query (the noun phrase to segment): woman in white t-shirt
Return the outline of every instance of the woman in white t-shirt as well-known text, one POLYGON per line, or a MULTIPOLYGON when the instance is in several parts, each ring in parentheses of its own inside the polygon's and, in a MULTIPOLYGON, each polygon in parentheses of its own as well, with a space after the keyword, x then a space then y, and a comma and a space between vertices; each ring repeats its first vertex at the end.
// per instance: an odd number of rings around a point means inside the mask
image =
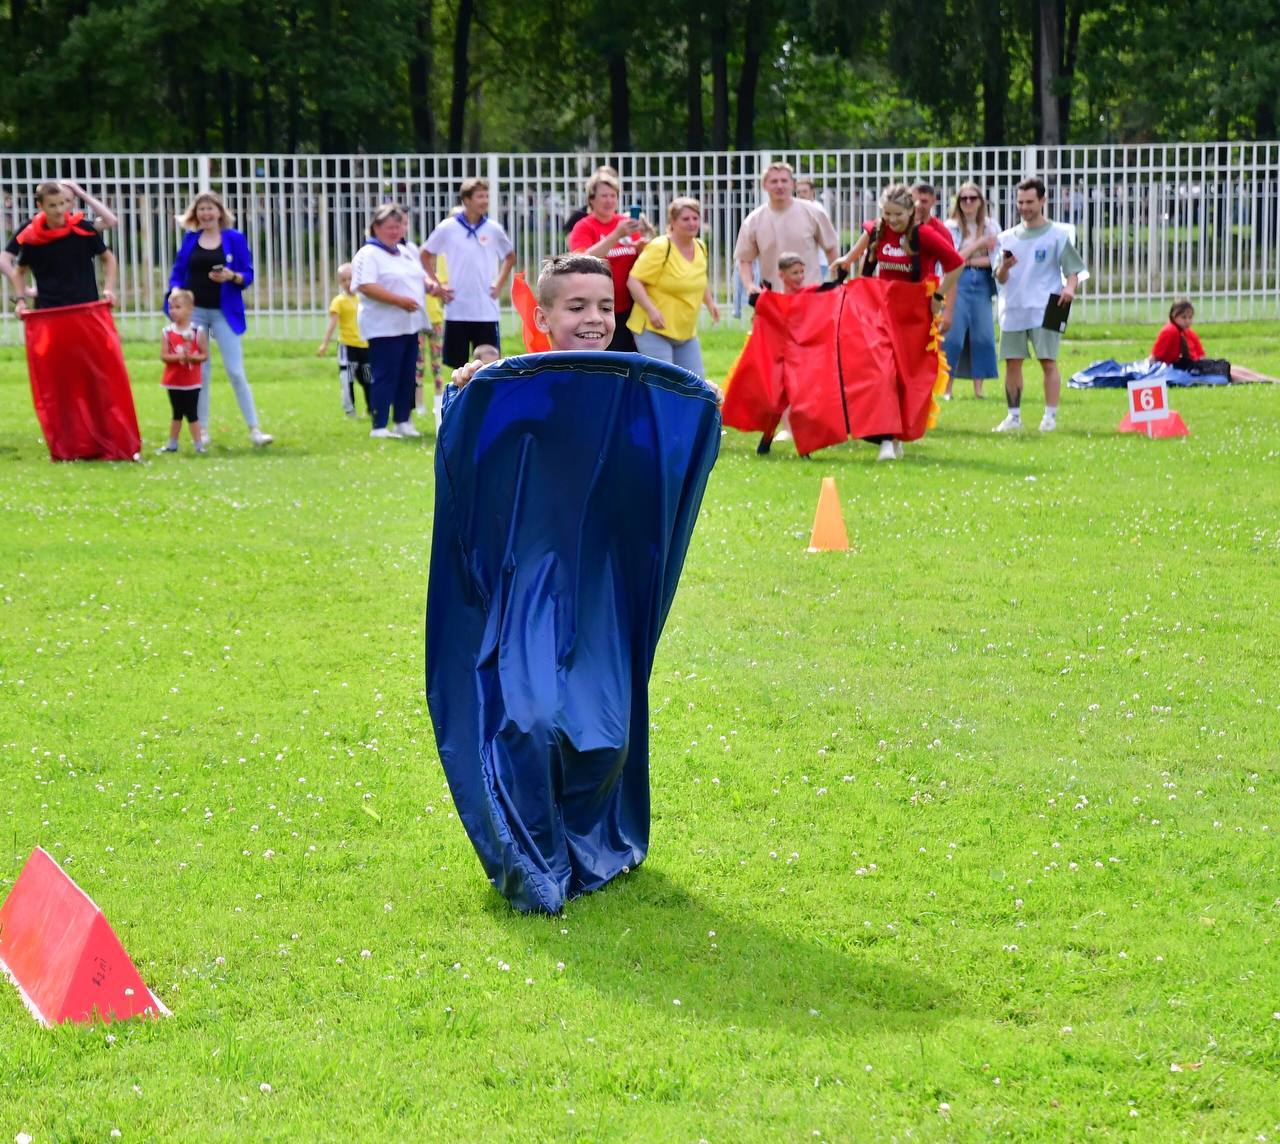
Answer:
POLYGON ((376 209, 369 225, 369 238, 352 259, 352 290, 359 295, 358 323, 362 337, 369 343, 369 361, 372 377, 370 396, 372 419, 371 438, 421 437, 411 420, 414 405, 419 332, 428 325, 425 315, 426 278, 418 246, 406 239, 407 215, 398 203, 385 203, 376 209))
MULTIPOLYGON (((975 397, 982 398, 983 380, 999 377, 991 301, 995 292, 990 253, 995 249, 1000 228, 987 214, 987 204, 982 190, 973 181, 962 184, 946 224, 958 252, 966 263, 958 283, 951 327, 945 337, 943 347, 954 377, 973 378, 975 397)), ((949 379, 945 397, 950 398, 953 384, 949 379)))

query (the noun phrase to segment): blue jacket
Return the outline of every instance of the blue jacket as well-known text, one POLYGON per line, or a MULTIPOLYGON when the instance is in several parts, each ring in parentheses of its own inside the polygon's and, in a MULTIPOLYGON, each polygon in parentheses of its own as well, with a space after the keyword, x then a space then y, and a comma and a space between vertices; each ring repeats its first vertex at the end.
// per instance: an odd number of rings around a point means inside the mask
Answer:
MULTIPOLYGON (((246 239, 241 231, 225 227, 221 230, 225 268, 243 276, 243 285, 232 282, 222 282, 220 292, 220 309, 235 334, 243 334, 247 327, 242 292, 251 285, 254 278, 252 258, 246 239)), ((169 280, 169 288, 189 289, 188 272, 190 257, 201 232, 192 230, 186 233, 177 254, 169 280)), ((164 311, 168 313, 167 298, 164 311)))

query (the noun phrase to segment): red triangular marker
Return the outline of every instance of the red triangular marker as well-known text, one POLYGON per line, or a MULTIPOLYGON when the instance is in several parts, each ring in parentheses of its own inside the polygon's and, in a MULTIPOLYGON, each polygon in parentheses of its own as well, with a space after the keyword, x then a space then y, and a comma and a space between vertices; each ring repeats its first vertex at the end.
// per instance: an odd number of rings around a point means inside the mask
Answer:
POLYGON ((0 968, 18 989, 25 1006, 46 1027, 66 1021, 120 1020, 140 1015, 169 1015, 169 1011, 147 987, 99 908, 42 848, 34 849, 0 909, 0 968))
POLYGON ((1189 436, 1189 430, 1183 420, 1177 412, 1171 410, 1167 418, 1146 423, 1134 423, 1128 412, 1116 428, 1116 432, 1141 434, 1155 438, 1167 438, 1189 436))

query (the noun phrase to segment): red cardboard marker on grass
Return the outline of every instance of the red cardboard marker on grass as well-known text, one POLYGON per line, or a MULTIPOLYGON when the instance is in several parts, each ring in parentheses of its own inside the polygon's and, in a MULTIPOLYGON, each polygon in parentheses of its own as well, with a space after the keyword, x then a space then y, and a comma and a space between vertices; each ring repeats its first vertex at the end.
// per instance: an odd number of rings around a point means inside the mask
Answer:
POLYGON ((1129 411, 1117 427, 1117 432, 1145 432, 1149 438, 1187 436, 1189 431, 1178 413, 1169 408, 1167 382, 1138 379, 1128 382, 1129 411))
POLYGON ((25 1006, 46 1027, 66 1021, 84 1022, 121 1020, 140 1015, 170 1015, 163 1003, 149 990, 99 908, 42 848, 34 849, 0 909, 0 968, 18 989, 25 1006))

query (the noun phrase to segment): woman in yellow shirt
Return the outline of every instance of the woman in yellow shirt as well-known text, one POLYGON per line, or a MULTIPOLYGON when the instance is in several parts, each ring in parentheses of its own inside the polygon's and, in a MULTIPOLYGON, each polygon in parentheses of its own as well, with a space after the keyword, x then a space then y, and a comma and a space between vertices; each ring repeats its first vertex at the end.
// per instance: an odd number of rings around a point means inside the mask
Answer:
POLYGON ((697 333, 697 317, 704 302, 715 322, 719 320, 719 311, 708 284, 708 265, 706 247, 698 238, 701 222, 701 207, 697 199, 681 197, 670 203, 667 235, 649 243, 634 264, 626 283, 635 303, 627 323, 635 338, 638 353, 672 363, 702 378, 703 364, 697 333))

